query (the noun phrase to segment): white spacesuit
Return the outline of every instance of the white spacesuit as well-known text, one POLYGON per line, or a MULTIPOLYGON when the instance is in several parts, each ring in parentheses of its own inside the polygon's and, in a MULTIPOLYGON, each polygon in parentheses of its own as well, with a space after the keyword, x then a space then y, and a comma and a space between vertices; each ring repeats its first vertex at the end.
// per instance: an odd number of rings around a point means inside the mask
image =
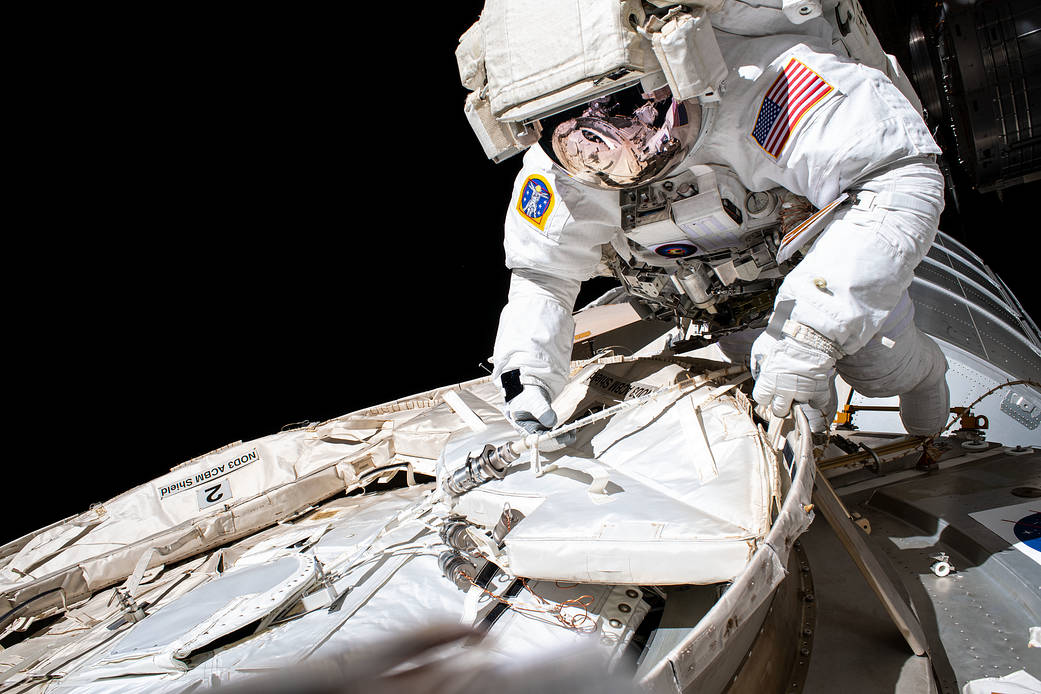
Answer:
POLYGON ((624 262, 644 262, 668 274, 687 295, 682 301, 713 311, 710 294, 679 280, 697 272, 730 286, 764 277, 778 278, 772 316, 747 353, 756 379, 754 399, 781 417, 797 402, 834 415, 836 371, 861 394, 877 397, 900 395, 901 419, 909 433, 931 434, 943 427, 949 410, 945 359, 938 346, 915 326, 907 290, 915 268, 932 243, 943 204, 943 178, 933 158, 939 152, 916 109, 884 73, 848 57, 814 2, 722 0, 686 3, 609 0, 557 3, 488 0, 480 22, 463 37, 458 55, 464 84, 473 89, 466 111, 490 157, 500 159, 527 147, 505 222, 506 265, 513 271, 509 297, 500 319, 493 360, 512 421, 529 431, 553 427, 556 419, 549 403, 565 382, 574 339, 572 312, 581 283, 595 274, 608 247, 624 262), (762 191, 788 191, 805 198, 822 212, 781 239, 755 232, 752 207, 740 211, 743 196, 722 192, 728 176, 751 197, 762 191), (642 228, 624 220, 620 192, 662 181, 672 197, 669 218, 642 228), (769 269, 761 259, 763 247, 775 257, 769 269), (688 200, 675 192, 685 186, 698 194, 688 200))

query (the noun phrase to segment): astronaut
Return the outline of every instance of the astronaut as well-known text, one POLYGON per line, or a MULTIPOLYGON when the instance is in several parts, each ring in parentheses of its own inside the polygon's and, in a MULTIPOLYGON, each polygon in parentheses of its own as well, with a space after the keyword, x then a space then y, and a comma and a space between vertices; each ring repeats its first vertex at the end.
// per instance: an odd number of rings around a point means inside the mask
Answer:
POLYGON ((581 283, 594 274, 606 244, 622 257, 659 255, 664 266, 705 247, 704 224, 683 227, 657 245, 638 242, 622 228, 620 192, 712 165, 730 171, 747 191, 785 190, 805 198, 821 211, 814 230, 777 255, 800 258, 780 282, 767 328, 728 342, 741 345, 755 377, 754 400, 780 417, 796 406, 822 411, 824 424, 835 415, 835 372, 860 393, 872 397, 899 396, 901 419, 908 433, 926 435, 940 431, 949 412, 945 357, 937 345, 915 326, 913 306, 907 294, 913 271, 931 245, 943 206, 944 180, 934 160, 938 152, 904 79, 902 92, 887 75, 896 69, 874 58, 869 28, 841 43, 842 33, 825 19, 819 2, 792 0, 685 2, 625 0, 583 0, 579 4, 487 0, 480 21, 462 37, 457 54, 464 85, 472 89, 465 110, 487 154, 497 161, 526 148, 505 221, 506 263, 512 273, 508 300, 500 318, 493 359, 511 421, 529 433, 553 428, 557 419, 550 403, 566 382, 574 333, 573 310, 581 283), (859 35, 861 56, 851 57, 849 47, 859 35))

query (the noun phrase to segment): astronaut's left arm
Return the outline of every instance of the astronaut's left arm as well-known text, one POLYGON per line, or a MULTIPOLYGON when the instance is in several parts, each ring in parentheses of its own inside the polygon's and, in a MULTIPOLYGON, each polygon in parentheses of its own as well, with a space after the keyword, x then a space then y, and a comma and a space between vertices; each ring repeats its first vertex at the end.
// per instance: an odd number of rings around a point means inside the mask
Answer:
MULTIPOLYGON (((910 151, 878 152, 877 144, 885 141, 884 131, 895 126, 890 121, 863 133, 859 153, 855 148, 836 152, 834 166, 820 173, 821 179, 851 195, 851 201, 842 207, 805 253, 803 258, 785 278, 779 290, 778 301, 795 300, 791 319, 812 327, 833 341, 844 354, 853 354, 865 345, 876 333, 911 282, 914 270, 932 245, 944 203, 944 179, 931 153, 910 151), (879 160, 872 168, 862 164, 862 149, 875 149, 879 160)), ((834 115, 835 127, 841 127, 841 109, 834 115)))
POLYGON ((911 283, 914 270, 931 246, 943 206, 944 180, 932 156, 939 152, 920 117, 890 82, 877 71, 859 67, 862 79, 844 84, 844 92, 823 108, 790 144, 786 163, 808 198, 820 208, 844 192, 854 201, 839 208, 824 231, 804 251, 804 257, 783 280, 777 297, 774 330, 757 341, 752 354, 754 365, 763 367, 757 382, 756 400, 782 415, 793 400, 827 410, 835 361, 862 348, 876 334, 911 283))

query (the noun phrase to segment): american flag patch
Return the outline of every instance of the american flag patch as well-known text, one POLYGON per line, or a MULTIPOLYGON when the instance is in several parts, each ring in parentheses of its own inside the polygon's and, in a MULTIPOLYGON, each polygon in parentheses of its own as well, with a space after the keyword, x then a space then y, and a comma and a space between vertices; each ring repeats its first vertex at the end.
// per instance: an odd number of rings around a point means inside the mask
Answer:
POLYGON ((805 115, 835 89, 816 73, 800 61, 792 57, 764 96, 751 136, 774 159, 780 155, 794 130, 805 115))

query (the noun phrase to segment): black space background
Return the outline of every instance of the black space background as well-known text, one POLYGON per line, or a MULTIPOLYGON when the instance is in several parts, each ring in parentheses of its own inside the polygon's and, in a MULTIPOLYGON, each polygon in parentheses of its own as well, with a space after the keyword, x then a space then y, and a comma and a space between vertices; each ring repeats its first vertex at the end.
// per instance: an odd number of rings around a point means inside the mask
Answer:
MULTIPOLYGON (((500 230, 519 157, 496 166, 485 159, 464 117, 454 53, 458 37, 479 15, 479 1, 376 7, 363 16, 296 8, 178 11, 45 18, 23 30, 34 48, 20 58, 6 111, 19 124, 7 131, 14 158, 5 256, 6 396, 3 542, 78 511, 226 443, 272 434, 288 423, 319 420, 486 373, 477 365, 491 353, 498 315, 508 287, 500 230)), ((1036 217, 1018 218, 1018 210, 1032 209, 1038 186, 981 197, 981 223, 960 234, 1010 285, 1037 318, 1036 217)), ((602 283, 586 291, 581 300, 605 290, 602 283)))

